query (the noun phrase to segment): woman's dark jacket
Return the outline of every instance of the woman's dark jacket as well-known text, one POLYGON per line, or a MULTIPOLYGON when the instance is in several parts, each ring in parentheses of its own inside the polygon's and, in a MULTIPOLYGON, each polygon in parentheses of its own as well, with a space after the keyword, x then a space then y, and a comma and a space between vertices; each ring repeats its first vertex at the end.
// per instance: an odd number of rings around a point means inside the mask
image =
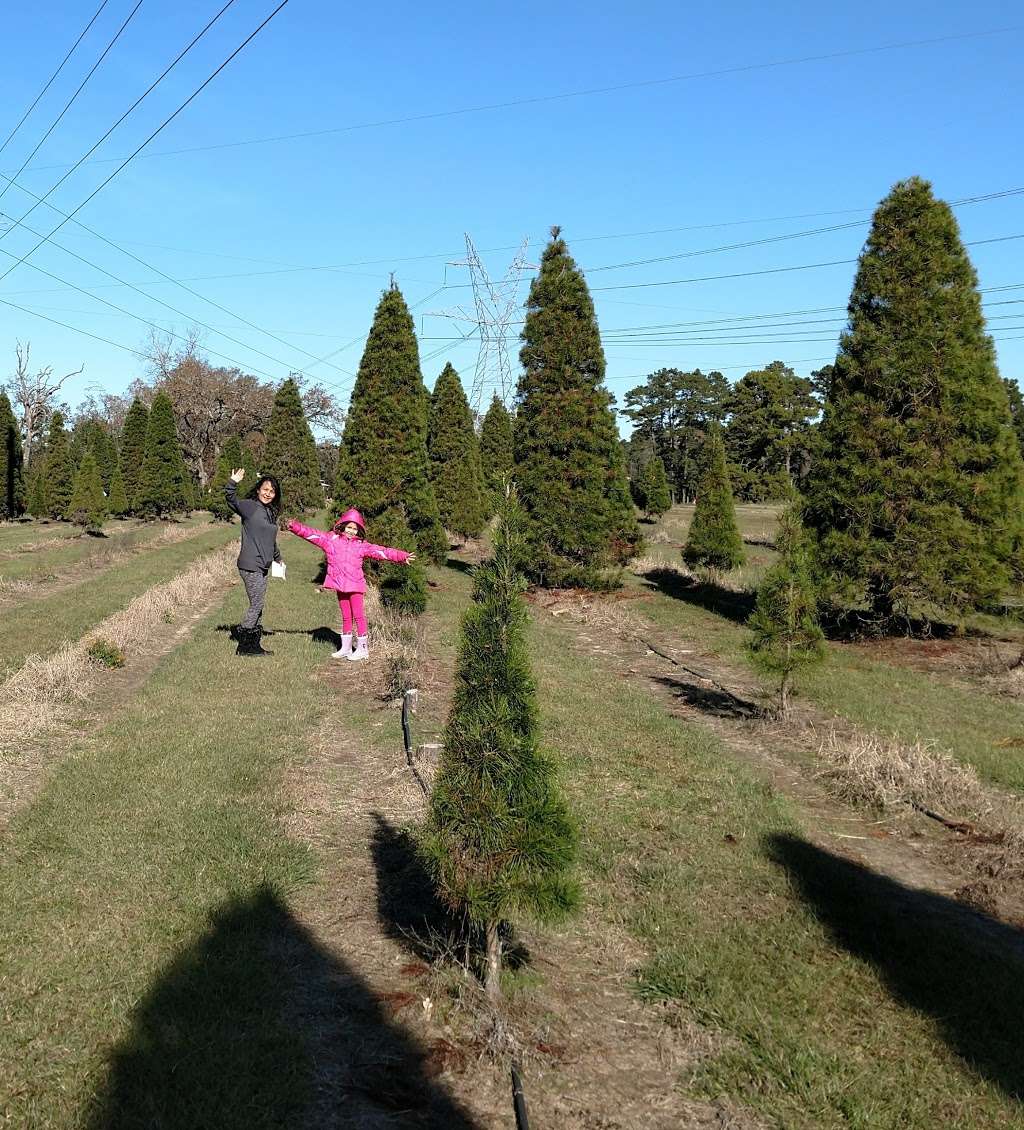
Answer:
POLYGON ((236 497, 237 484, 229 479, 224 488, 227 505, 242 518, 241 550, 236 564, 239 570, 268 572, 272 561, 281 561, 281 556, 277 543, 277 523, 268 507, 256 499, 240 499, 236 497))

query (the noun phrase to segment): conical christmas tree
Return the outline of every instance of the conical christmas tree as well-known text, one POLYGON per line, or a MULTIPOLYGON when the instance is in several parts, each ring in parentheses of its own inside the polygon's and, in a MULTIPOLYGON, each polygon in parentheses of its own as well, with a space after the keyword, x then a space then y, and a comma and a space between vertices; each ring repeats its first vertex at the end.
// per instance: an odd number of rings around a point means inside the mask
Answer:
POLYGON ((478 536, 483 528, 485 517, 481 493, 482 476, 478 441, 474 432, 472 415, 457 372, 448 363, 438 378, 432 395, 428 428, 428 453, 430 461, 430 475, 442 523, 446 529, 464 538, 478 536))
POLYGON ((6 394, 0 392, 0 520, 18 518, 24 511, 26 502, 21 434, 9 400, 6 394))
POLYGON ((744 560, 742 541, 736 522, 733 496, 726 466, 724 445, 720 429, 715 425, 709 429, 704 451, 705 469, 699 482, 696 506, 682 554, 684 561, 692 567, 714 574, 724 573, 740 566, 744 560))
POLYGON ((126 495, 128 499, 130 509, 134 512, 138 507, 138 498, 146 450, 146 440, 149 418, 149 411, 143 402, 137 398, 133 402, 126 416, 120 447, 120 462, 126 495))
POLYGON ((810 549, 798 515, 791 508, 782 515, 776 542, 779 559, 766 575, 758 590, 756 607, 747 623, 753 634, 747 652, 759 670, 779 678, 779 712, 783 717, 789 713, 789 699, 793 678, 799 671, 822 662, 826 654, 823 633, 817 621, 817 596, 813 582, 810 549))
MULTIPOLYGON (((365 560, 367 574, 379 587, 382 604, 406 615, 419 615, 426 609, 427 585, 425 572, 418 560, 410 564, 373 563, 371 559, 365 560)), ((400 504, 390 507, 370 522, 367 531, 368 540, 377 544, 417 552, 417 546, 400 504)))
POLYGON ((289 377, 281 386, 275 396, 273 408, 266 434, 266 450, 259 473, 274 475, 278 480, 285 505, 291 513, 309 511, 324 507, 324 498, 319 477, 319 465, 314 438, 307 422, 296 382, 289 377))
POLYGON ((498 509, 506 484, 512 480, 514 459, 513 442, 513 421, 502 400, 496 394, 482 422, 479 443, 484 489, 485 513, 489 516, 498 509))
POLYGON ((47 516, 47 510, 45 486, 45 459, 40 457, 33 460, 29 473, 28 510, 32 517, 39 519, 47 516))
POLYGON ((47 440, 47 450, 44 474, 44 487, 47 513, 51 518, 60 519, 66 518, 74 487, 75 469, 72 462, 69 438, 64 426, 64 418, 60 412, 53 412, 47 440))
POLYGON ((117 517, 124 517, 129 513, 130 509, 119 460, 115 465, 107 501, 109 512, 117 517))
POLYGON ((1024 467, 1013 430, 1006 391, 999 378, 992 341, 985 331, 976 277, 948 205, 935 199, 928 183, 916 177, 897 184, 876 211, 849 299, 849 321, 828 387, 818 453, 805 485, 804 520, 815 542, 819 566, 831 595, 850 607, 867 604, 877 619, 888 624, 910 615, 959 617, 964 611, 998 598, 1021 572, 1024 535, 1024 467))
POLYGON ((591 585, 599 582, 602 567, 627 561, 639 545, 640 537, 629 489, 610 396, 603 386, 605 360, 591 298, 584 279, 555 227, 529 294, 520 355, 524 370, 518 386, 518 410, 515 429, 515 476, 527 519, 528 568, 532 578, 548 585, 591 585))
POLYGON ((571 874, 579 837, 559 788, 554 764, 539 748, 539 722, 526 633, 527 615, 522 596, 526 583, 517 566, 524 553, 524 518, 513 495, 503 502, 495 535, 493 557, 476 571, 472 604, 463 617, 456 667, 454 697, 446 729, 440 769, 434 783, 423 844, 426 857, 442 898, 453 911, 464 914, 485 933, 487 942, 486 983, 492 997, 500 993, 501 943, 499 925, 523 917, 552 921, 574 910, 579 895, 571 874))
MULTIPOLYGON (((231 437, 225 443, 219 457, 215 473, 210 482, 206 504, 216 520, 231 522, 233 518, 233 511, 228 507, 224 492, 224 488, 233 470, 241 467, 245 468, 240 440, 236 437, 231 437)), ((248 470, 244 482, 253 483, 255 478, 254 470, 248 470)))
POLYGON ((643 508, 648 519, 656 519, 669 510, 671 505, 671 499, 664 464, 660 457, 654 455, 647 463, 642 474, 643 508))
POLYGON ((73 494, 67 510, 68 518, 76 524, 92 530, 100 530, 107 513, 107 503, 102 487, 101 475, 93 452, 87 449, 84 453, 75 478, 73 494))
POLYGON ((437 562, 445 561, 447 544, 429 477, 426 443, 429 399, 422 380, 412 319, 401 292, 394 286, 381 296, 366 344, 351 399, 339 458, 334 493, 334 515, 354 505, 360 509, 370 524, 392 506, 401 505, 420 552, 437 562))
POLYGON ((147 516, 161 516, 184 512, 189 508, 191 500, 190 486, 176 431, 173 410, 170 399, 160 392, 154 399, 150 413, 146 439, 146 454, 139 486, 137 510, 147 516))

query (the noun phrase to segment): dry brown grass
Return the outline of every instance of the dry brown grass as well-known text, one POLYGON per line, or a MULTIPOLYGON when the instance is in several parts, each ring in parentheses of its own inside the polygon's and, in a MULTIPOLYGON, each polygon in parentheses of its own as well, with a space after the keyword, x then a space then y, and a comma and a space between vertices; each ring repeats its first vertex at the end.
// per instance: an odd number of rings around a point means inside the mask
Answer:
POLYGON ((0 576, 0 601, 19 597, 24 595, 33 589, 34 585, 32 581, 17 579, 6 579, 0 576))
POLYGON ((374 650, 380 661, 381 680, 380 695, 387 700, 400 699, 405 691, 417 685, 417 667, 423 644, 423 628, 419 617, 406 617, 398 614, 382 605, 378 589, 372 585, 368 585, 365 597, 365 609, 374 650))
POLYGON ((70 704, 88 699, 98 680, 103 668, 88 656, 88 648, 100 637, 129 654, 137 650, 162 625, 172 621, 177 611, 200 602, 232 577, 236 547, 230 546, 198 560, 188 569, 170 581, 147 590, 121 610, 97 625, 79 640, 66 643, 49 656, 30 655, 20 668, 0 684, 0 754, 19 750, 24 743, 62 720, 70 704))

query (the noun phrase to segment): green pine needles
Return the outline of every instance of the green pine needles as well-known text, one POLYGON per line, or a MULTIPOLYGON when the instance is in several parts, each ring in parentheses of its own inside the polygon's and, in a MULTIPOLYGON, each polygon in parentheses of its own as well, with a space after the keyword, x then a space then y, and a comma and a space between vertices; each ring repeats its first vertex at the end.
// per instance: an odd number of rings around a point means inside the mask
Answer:
POLYGON ((23 451, 20 431, 9 400, 6 394, 0 392, 0 520, 14 520, 24 512, 26 504, 23 451))
POLYGON ((90 530, 100 530, 108 511, 107 500, 103 490, 101 473, 95 456, 91 450, 87 450, 82 457, 75 479, 72 497, 68 505, 67 516, 74 523, 90 530))
POLYGON ((654 455, 646 464, 641 475, 640 492, 643 500, 640 504, 648 520, 656 520, 671 508, 671 498, 664 463, 660 457, 654 455))
POLYGON ((191 483, 185 467, 177 435, 172 404, 166 394, 160 393, 154 398, 149 415, 144 458, 135 509, 146 517, 159 517, 186 512, 193 501, 191 483))
POLYGON ((1024 544, 1024 465, 1012 424, 1006 390, 998 375, 993 344, 985 329, 976 277, 949 206, 933 197, 929 183, 915 177, 897 184, 876 210, 849 301, 849 320, 828 386, 817 457, 805 485, 804 521, 815 542, 820 568, 830 596, 847 608, 865 608, 884 627, 914 617, 960 617, 999 598, 1021 573, 1024 544))
POLYGON ((334 516, 355 505, 368 521, 368 530, 390 507, 401 506, 419 552, 439 564, 446 560, 448 546, 430 479, 427 449, 429 397, 423 383, 413 322, 401 292, 395 286, 384 292, 376 310, 351 397, 334 486, 334 516))
POLYGON ((514 459, 513 440, 513 420, 502 400, 495 394, 481 425, 479 444, 484 493, 483 498, 485 512, 488 517, 494 514, 500 505, 503 496, 504 484, 512 480, 514 459))
POLYGON ((74 488, 75 469, 71 454, 69 437, 65 429, 63 415, 59 412, 53 412, 47 439, 45 464, 43 474, 43 487, 45 502, 45 513, 54 520, 67 518, 74 488))
POLYGON ((283 382, 275 396, 271 417, 267 427, 265 455, 261 467, 261 473, 275 476, 279 482, 284 503, 289 512, 306 512, 322 508, 325 502, 320 480, 315 441, 305 416, 299 389, 294 379, 290 378, 283 382))
POLYGON ((143 402, 136 397, 132 403, 127 414, 121 437, 120 452, 120 460, 125 491, 131 512, 137 511, 146 450, 146 438, 149 420, 149 410, 143 402))
MULTIPOLYGON (((410 564, 379 563, 368 557, 364 563, 378 586, 383 604, 404 615, 415 616, 425 611, 427 600, 427 586, 425 570, 418 560, 410 564)), ((407 523, 402 505, 394 505, 372 520, 367 529, 368 540, 377 544, 417 552, 417 543, 407 523)))
POLYGON ((817 594, 813 579, 811 549, 797 512, 791 508, 782 514, 776 541, 779 559, 767 573, 758 591, 755 609, 747 623, 753 635, 746 650, 754 665, 764 673, 779 678, 778 710, 781 717, 788 716, 794 677, 802 670, 821 663, 826 657, 824 635, 817 621, 817 594))
POLYGON ((578 904, 578 890, 571 873, 577 853, 578 833, 559 788, 553 761, 540 750, 535 684, 530 669, 526 610, 521 596, 526 582, 519 569, 526 543, 525 519, 514 495, 510 492, 499 512, 492 557, 475 572, 473 602, 463 617, 455 674, 455 696, 444 735, 444 752, 434 785, 423 843, 425 857, 444 903, 483 930, 487 941, 485 983, 492 998, 500 995, 501 925, 522 916, 552 922, 570 913, 578 904))
POLYGON ((473 419, 458 373, 449 362, 439 376, 432 393, 428 429, 428 452, 430 463, 430 477, 443 527, 464 540, 479 536, 485 523, 485 509, 482 494, 482 474, 479 444, 474 430, 473 419))
POLYGON ((526 515, 527 557, 530 578, 546 586, 601 586, 601 572, 609 566, 624 564, 638 550, 640 538, 610 395, 604 386, 605 360, 593 304, 584 276, 570 255, 558 228, 554 228, 538 274, 530 288, 520 356, 524 371, 519 381, 515 439, 515 476, 526 515))
POLYGON ((736 522, 733 496, 726 465, 724 445, 720 429, 716 424, 709 428, 704 451, 705 467, 699 483, 695 510, 682 556, 687 564, 712 576, 724 574, 742 565, 744 561, 742 541, 736 522))

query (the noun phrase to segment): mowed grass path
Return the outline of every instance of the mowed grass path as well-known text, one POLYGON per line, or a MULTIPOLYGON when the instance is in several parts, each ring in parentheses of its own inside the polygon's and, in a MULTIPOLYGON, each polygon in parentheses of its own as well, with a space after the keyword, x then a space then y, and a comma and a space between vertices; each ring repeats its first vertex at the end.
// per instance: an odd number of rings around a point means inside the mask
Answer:
POLYGON ((0 967, 4 968, 0 1041, 0 1123, 22 1128, 209 1127, 243 1130, 296 1125, 309 1077, 305 1048, 286 1012, 288 959, 280 952, 288 894, 314 877, 311 853, 281 835, 281 774, 290 761, 303 756, 328 692, 309 676, 329 650, 307 633, 330 620, 332 608, 301 578, 313 575, 319 554, 299 543, 286 547, 294 581, 272 586, 265 619, 276 631, 273 660, 236 659, 233 642, 216 625, 239 616, 245 601, 240 585, 158 669, 120 716, 67 754, 35 802, 12 820, 0 865, 0 967))
POLYGON ((47 654, 66 640, 76 640, 89 629, 150 587, 168 581, 198 557, 238 539, 238 528, 217 525, 182 542, 133 555, 101 571, 95 579, 50 596, 5 606, 0 617, 0 678, 21 665, 28 654, 47 654))
MULTIPOLYGON (((800 697, 824 711, 841 717, 881 736, 895 735, 909 744, 922 739, 975 767, 984 778, 1010 788, 1024 791, 1024 753, 1018 748, 998 744, 1024 736, 1024 702, 985 692, 981 687, 967 687, 928 672, 874 658, 847 644, 831 644, 827 665, 802 677, 797 686, 800 697)), ((627 582, 653 595, 653 599, 634 606, 639 615, 669 633, 676 633, 700 647, 708 649, 730 662, 745 666, 744 647, 750 633, 736 617, 736 606, 744 603, 713 588, 670 584, 663 590, 643 578, 632 578, 627 582), (716 608, 728 609, 729 614, 721 614, 716 608)), ((675 564, 680 562, 678 550, 664 545, 653 545, 650 553, 675 564)), ((764 520, 762 507, 746 520, 741 506, 737 508, 741 526, 755 527, 764 520)), ((760 547, 747 546, 748 559, 771 554, 760 547)), ((670 527, 677 534, 683 520, 674 510, 670 527)))

